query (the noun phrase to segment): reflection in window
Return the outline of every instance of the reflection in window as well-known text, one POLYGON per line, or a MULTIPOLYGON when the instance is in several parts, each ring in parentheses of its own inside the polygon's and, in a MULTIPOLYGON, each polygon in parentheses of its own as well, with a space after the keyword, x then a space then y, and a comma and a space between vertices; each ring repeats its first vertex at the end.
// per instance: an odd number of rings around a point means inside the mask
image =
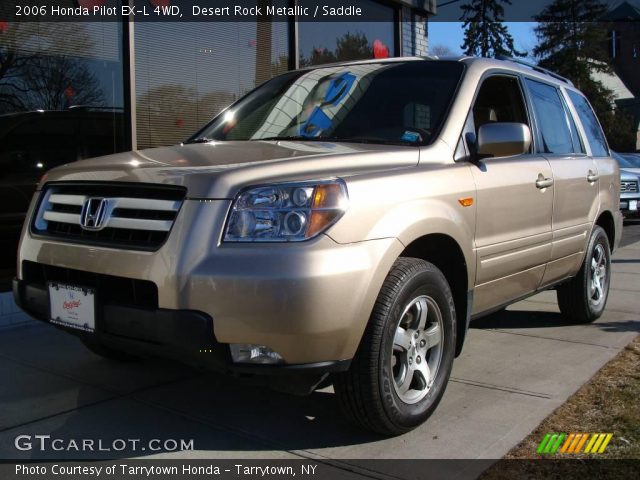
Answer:
POLYGON ((593 111, 586 98, 577 92, 569 91, 569 97, 577 112, 586 134, 586 136, 591 148, 593 156, 608 156, 608 148, 606 140, 599 123, 593 111))
POLYGON ((541 131, 544 153, 565 154, 578 152, 580 148, 574 148, 570 126, 565 108, 560 97, 560 93, 555 87, 531 80, 527 78, 527 85, 532 96, 533 107, 536 114, 537 122, 541 131))
POLYGON ((247 96, 193 137, 217 140, 232 140, 293 139, 417 145, 430 143, 439 129, 463 70, 463 65, 458 62, 407 61, 403 62, 386 62, 341 66, 328 66, 310 70, 291 72, 273 79, 247 96))
MULTIPOLYGON (((392 57, 396 55, 394 44, 395 27, 394 22, 396 11, 394 7, 367 1, 366 6, 367 11, 376 13, 378 18, 388 17, 389 22, 362 22, 355 24, 344 22, 299 22, 299 45, 300 55, 299 62, 301 67, 351 60, 392 57)), ((357 6, 360 2, 356 1, 352 3, 357 6)))
POLYGON ((95 107, 122 108, 123 102, 120 27, 119 23, 79 23, 61 22, 57 23, 7 23, 0 33, 0 63, 3 67, 0 73, 0 113, 10 113, 39 110, 60 110, 79 105, 95 107))
POLYGON ((180 143, 218 113, 238 98, 273 76, 288 71, 288 27, 286 22, 247 22, 221 22, 161 23, 141 22, 136 24, 135 35, 137 115, 137 137, 138 149, 180 143))
POLYGON ((14 275, 16 252, 21 227, 37 182, 48 169, 81 159, 125 150, 123 112, 124 100, 121 49, 122 28, 118 22, 91 23, 87 22, 70 23, 0 22, 0 232, 0 292, 7 286, 6 279, 14 275))

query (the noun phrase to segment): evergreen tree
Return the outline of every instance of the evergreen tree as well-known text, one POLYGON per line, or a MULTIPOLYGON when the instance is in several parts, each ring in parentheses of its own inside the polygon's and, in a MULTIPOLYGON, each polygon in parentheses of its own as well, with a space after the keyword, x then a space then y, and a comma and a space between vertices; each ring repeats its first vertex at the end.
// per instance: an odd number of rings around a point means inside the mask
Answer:
POLYGON ((554 0, 534 19, 539 23, 535 30, 539 42, 532 52, 539 60, 539 65, 568 78, 586 95, 594 109, 602 125, 611 147, 623 151, 635 143, 635 136, 630 119, 615 107, 613 92, 605 87, 602 83, 592 78, 592 73, 598 72, 613 73, 606 49, 607 24, 601 20, 607 11, 607 5, 601 0, 554 0))
POLYGON ((538 45, 534 48, 533 53, 539 60, 540 66, 547 68, 571 79, 578 88, 587 88, 592 72, 611 72, 608 55, 605 49, 607 30, 607 26, 601 20, 607 11, 607 5, 601 0, 554 0, 534 19, 539 23, 535 30, 538 41, 538 45))
POLYGON ((465 22, 463 27, 465 31, 464 42, 461 48, 466 55, 486 57, 508 56, 513 57, 521 57, 526 56, 526 52, 520 52, 514 46, 514 41, 507 28, 502 22, 504 18, 504 9, 503 4, 511 5, 511 0, 473 0, 461 6, 463 13, 460 19, 465 22))

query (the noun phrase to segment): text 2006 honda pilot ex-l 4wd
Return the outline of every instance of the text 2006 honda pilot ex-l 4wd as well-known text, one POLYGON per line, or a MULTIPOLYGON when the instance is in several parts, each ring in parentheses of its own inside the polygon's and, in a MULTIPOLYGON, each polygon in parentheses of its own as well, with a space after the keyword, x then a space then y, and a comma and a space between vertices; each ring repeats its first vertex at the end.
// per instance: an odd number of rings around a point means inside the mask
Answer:
POLYGON ((14 295, 28 313, 80 337, 89 348, 107 357, 157 355, 208 365, 226 371, 269 376, 275 382, 308 391, 331 380, 345 413, 362 426, 386 434, 398 434, 416 427, 434 411, 448 383, 454 357, 460 352, 470 321, 544 289, 556 288, 561 313, 579 323, 596 320, 605 309, 610 283, 610 254, 620 239, 619 172, 598 122, 585 97, 566 80, 550 72, 505 60, 411 58, 347 63, 289 72, 270 80, 235 103, 182 145, 118 154, 55 168, 41 181, 23 230, 14 295))

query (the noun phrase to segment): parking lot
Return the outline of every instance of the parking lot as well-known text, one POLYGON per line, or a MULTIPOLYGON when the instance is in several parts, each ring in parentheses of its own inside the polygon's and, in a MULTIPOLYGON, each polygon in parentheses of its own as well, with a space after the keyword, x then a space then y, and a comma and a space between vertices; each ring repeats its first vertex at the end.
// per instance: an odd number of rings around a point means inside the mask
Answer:
POLYGON ((87 351, 79 341, 44 324, 34 322, 0 330, 0 451, 1 459, 150 457, 283 459, 290 458, 332 459, 339 468, 347 459, 422 458, 499 458, 515 445, 640 332, 640 220, 627 223, 622 246, 614 256, 612 285, 606 314, 592 325, 569 325, 559 315, 554 292, 544 292, 473 324, 462 355, 455 362, 452 378, 442 402, 430 420, 414 432, 386 440, 351 427, 340 415, 330 387, 306 397, 293 397, 245 385, 240 381, 159 361, 113 364, 87 351), (14 446, 16 436, 43 434, 62 439, 100 439, 107 445, 115 439, 141 439, 136 449, 95 452, 19 450, 14 446), (159 453, 149 448, 149 440, 193 440, 193 451, 159 453))

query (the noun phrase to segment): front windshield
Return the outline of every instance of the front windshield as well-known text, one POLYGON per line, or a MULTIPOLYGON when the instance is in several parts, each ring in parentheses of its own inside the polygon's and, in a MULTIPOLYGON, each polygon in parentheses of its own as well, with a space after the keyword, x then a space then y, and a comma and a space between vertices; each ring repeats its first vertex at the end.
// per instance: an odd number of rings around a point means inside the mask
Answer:
POLYGON ((621 168, 640 168, 640 159, 630 155, 623 155, 619 153, 613 151, 613 156, 617 161, 621 168))
POLYGON ((628 165, 627 169, 628 168, 640 168, 640 155, 638 154, 622 154, 620 155, 628 165))
POLYGON ((408 61, 388 63, 371 63, 341 66, 331 66, 287 73, 270 80, 234 104, 191 138, 188 142, 216 140, 316 140, 415 145, 423 145, 431 143, 441 126, 462 75, 463 66, 460 62, 408 61))

